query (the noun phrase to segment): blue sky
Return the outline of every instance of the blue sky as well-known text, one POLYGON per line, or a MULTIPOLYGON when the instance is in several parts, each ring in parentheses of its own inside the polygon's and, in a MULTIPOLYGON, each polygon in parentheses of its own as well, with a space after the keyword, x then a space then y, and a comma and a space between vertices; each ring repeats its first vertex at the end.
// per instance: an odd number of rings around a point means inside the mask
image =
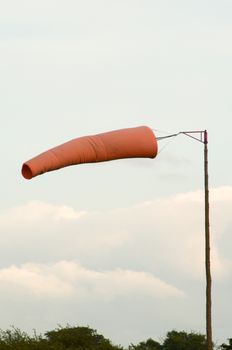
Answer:
POLYGON ((160 153, 155 160, 127 160, 68 168, 27 181, 22 178, 20 172, 22 163, 40 152, 75 137, 128 127, 148 125, 160 135, 186 130, 209 130, 209 162, 211 197, 211 219, 214 283, 214 340, 224 341, 230 336, 231 315, 227 304, 230 299, 232 285, 229 279, 232 263, 228 248, 230 242, 232 190, 230 157, 232 52, 231 42, 232 28, 232 1, 156 1, 120 0, 54 1, 10 1, 2 4, 0 16, 1 124, 1 163, 0 237, 2 249, 0 271, 0 303, 4 304, 0 327, 5 328, 12 324, 28 330, 35 328, 42 331, 69 322, 93 326, 117 343, 127 344, 151 337, 162 337, 171 328, 204 331, 204 283, 202 198, 203 182, 203 146, 183 136, 160 143, 160 153))

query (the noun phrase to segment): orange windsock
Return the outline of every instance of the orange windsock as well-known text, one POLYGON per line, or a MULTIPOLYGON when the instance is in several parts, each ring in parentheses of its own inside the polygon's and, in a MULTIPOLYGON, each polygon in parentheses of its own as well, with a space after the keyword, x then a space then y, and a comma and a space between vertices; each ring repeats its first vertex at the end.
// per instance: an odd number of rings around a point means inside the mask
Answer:
POLYGON ((24 163, 22 167, 22 174, 27 180, 46 172, 72 165, 84 163, 100 162, 126 158, 153 158, 157 155, 158 147, 156 138, 153 132, 149 127, 142 126, 140 127, 130 128, 112 131, 91 136, 86 136, 74 139, 49 150, 24 163))

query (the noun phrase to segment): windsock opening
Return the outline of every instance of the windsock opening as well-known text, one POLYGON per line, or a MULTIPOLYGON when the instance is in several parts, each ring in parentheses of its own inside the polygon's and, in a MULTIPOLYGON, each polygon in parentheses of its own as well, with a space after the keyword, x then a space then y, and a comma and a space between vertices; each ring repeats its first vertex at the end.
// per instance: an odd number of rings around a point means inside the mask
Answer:
POLYGON ((23 177, 29 180, 30 179, 34 176, 33 175, 31 168, 26 164, 23 164, 22 171, 22 173, 23 177))

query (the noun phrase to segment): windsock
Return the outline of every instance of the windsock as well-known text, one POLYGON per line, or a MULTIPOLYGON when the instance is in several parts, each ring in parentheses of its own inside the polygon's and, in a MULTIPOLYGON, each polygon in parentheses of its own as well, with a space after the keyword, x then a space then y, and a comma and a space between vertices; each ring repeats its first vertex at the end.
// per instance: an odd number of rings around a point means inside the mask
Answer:
POLYGON ((157 141, 152 129, 146 126, 142 126, 138 127, 121 129, 95 135, 79 137, 46 151, 24 163, 22 167, 22 174, 27 180, 41 174, 68 166, 85 163, 101 162, 126 158, 155 158, 158 151, 157 141))

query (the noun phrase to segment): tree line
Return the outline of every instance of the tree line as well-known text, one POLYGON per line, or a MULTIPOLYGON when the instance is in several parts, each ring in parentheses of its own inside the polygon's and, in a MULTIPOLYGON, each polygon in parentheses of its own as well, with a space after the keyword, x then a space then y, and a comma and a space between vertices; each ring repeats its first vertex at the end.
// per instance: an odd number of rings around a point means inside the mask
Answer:
MULTIPOLYGON (((109 340, 95 330, 88 327, 72 327, 68 325, 65 327, 59 327, 42 335, 38 335, 34 330, 34 335, 29 335, 25 332, 15 327, 5 330, 0 330, 0 350, 207 350, 205 335, 193 332, 189 333, 182 331, 179 332, 175 330, 169 331, 161 344, 159 341, 150 338, 137 344, 130 344, 127 349, 119 345, 115 345, 109 340)), ((232 338, 228 339, 229 344, 222 344, 213 348, 220 350, 232 350, 232 338)))

